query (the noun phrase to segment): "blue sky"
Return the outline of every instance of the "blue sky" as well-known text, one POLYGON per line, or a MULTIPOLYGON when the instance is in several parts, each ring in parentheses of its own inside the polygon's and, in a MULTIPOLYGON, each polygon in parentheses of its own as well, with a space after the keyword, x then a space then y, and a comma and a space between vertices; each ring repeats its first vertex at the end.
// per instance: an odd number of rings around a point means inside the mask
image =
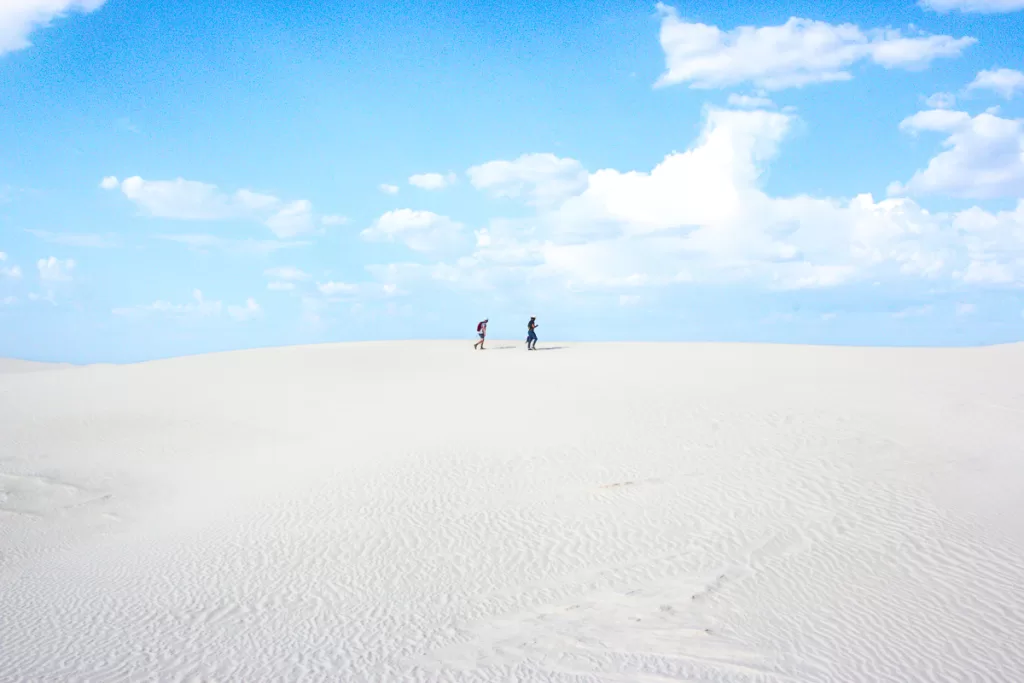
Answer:
POLYGON ((527 317, 537 314, 541 340, 702 340, 904 345, 959 345, 1021 341, 1024 330, 1024 0, 942 0, 824 5, 810 2, 656 4, 629 0, 550 3, 338 3, 134 3, 117 0, 11 0, 0 11, 0 356, 79 362, 119 362, 245 347, 362 339, 471 338, 478 319, 490 317, 492 337, 523 338, 527 317))

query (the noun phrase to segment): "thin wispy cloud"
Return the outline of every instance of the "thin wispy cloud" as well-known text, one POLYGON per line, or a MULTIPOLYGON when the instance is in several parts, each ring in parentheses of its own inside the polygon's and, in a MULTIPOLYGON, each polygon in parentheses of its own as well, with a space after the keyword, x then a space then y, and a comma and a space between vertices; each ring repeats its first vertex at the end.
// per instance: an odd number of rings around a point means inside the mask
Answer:
POLYGON ((119 236, 112 234, 86 234, 54 232, 44 230, 26 229, 27 232, 46 242, 62 246, 89 248, 115 248, 122 245, 119 236))

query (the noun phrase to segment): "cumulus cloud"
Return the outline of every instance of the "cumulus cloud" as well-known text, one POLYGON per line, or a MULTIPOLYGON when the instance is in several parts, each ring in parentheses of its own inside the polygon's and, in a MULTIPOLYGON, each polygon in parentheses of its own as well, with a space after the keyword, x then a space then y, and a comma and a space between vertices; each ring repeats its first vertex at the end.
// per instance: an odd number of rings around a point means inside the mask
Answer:
POLYGON ((456 182, 456 175, 451 172, 445 175, 438 173, 428 173, 412 175, 408 180, 410 184, 416 187, 427 190, 439 190, 448 187, 456 182))
MULTIPOLYGON (((597 170, 589 173, 582 192, 536 207, 533 216, 495 219, 475 231, 475 245, 453 260, 429 264, 395 263, 370 267, 377 281, 398 285, 420 282, 449 287, 502 290, 527 282, 543 285, 546 291, 604 291, 631 298, 645 289, 690 282, 724 284, 744 282, 767 289, 790 290, 837 287, 872 282, 956 280, 974 286, 997 286, 1024 281, 1024 209, 994 214, 978 209, 954 213, 931 213, 906 196, 878 200, 866 193, 848 199, 769 195, 762 189, 763 175, 794 123, 791 113, 761 110, 746 111, 710 109, 703 133, 691 148, 668 155, 650 171, 597 170)), ((972 119, 956 112, 943 111, 918 118, 914 126, 944 130, 972 119)))
POLYGON ((791 18, 783 25, 762 27, 742 26, 725 32, 717 27, 683 20, 675 8, 659 3, 658 8, 662 18, 660 40, 665 55, 666 69, 655 85, 659 87, 689 82, 691 88, 723 88, 749 82, 768 91, 852 79, 850 68, 856 63, 869 61, 885 68, 922 69, 938 58, 959 56, 964 49, 976 42, 975 38, 917 34, 907 37, 898 29, 874 29, 865 31, 853 24, 836 25, 809 19, 791 18))
POLYGON ((284 201, 275 196, 242 189, 232 193, 226 193, 213 184, 179 178, 172 180, 146 180, 138 176, 132 176, 118 183, 114 177, 105 178, 100 186, 111 190, 120 187, 122 193, 149 216, 193 221, 250 220, 261 222, 279 238, 285 239, 314 231, 313 205, 307 200, 284 201))
POLYGON ((1024 91, 1024 72, 1006 68, 994 70, 984 70, 978 73, 975 79, 967 86, 967 90, 989 90, 998 94, 1005 99, 1010 100, 1020 91, 1024 91))
POLYGON ((29 37, 35 30, 48 27, 54 19, 62 18, 73 12, 85 14, 94 11, 103 5, 106 0, 4 0, 0 5, 0 56, 6 53, 17 51, 32 46, 29 37))
POLYGON ((400 209, 387 212, 377 219, 371 227, 362 231, 361 236, 367 241, 378 241, 399 242, 416 251, 426 252, 438 250, 452 245, 458 238, 464 226, 448 217, 428 211, 405 209, 400 209))
POLYGON ((120 184, 118 178, 115 176, 108 176, 103 178, 100 184, 100 188, 108 190, 117 189, 120 184))
POLYGON ((956 105, 956 97, 953 93, 943 92, 937 92, 925 99, 925 104, 932 109, 950 109, 956 105))
POLYGON ((949 135, 942 144, 946 149, 930 160, 927 167, 918 171, 905 185, 897 183, 891 187, 891 194, 945 194, 958 197, 981 199, 1024 196, 1024 119, 1006 119, 987 112, 972 117, 966 112, 947 110, 929 110, 917 113, 903 120, 899 126, 902 130, 915 134, 922 132, 937 132, 949 135))
POLYGON ((234 321, 243 322, 258 317, 262 315, 262 309, 254 299, 250 297, 246 301, 244 305, 238 306, 233 305, 228 307, 228 314, 234 321))
POLYGON ((71 273, 75 266, 74 260, 70 259, 62 260, 51 256, 46 259, 40 259, 37 264, 40 279, 46 282, 63 282, 70 281, 72 277, 71 273))
POLYGON ((964 13, 1000 13, 1017 11, 1024 8, 1024 0, 920 0, 921 6, 940 12, 946 12, 958 10, 964 13))
POLYGON ((494 197, 521 198, 534 205, 550 205, 582 192, 587 186, 588 174, 579 162, 573 159, 561 158, 549 153, 523 155, 514 160, 496 160, 472 167, 466 172, 475 188, 485 191, 494 197))
POLYGON ((268 218, 264 222, 278 238, 288 238, 313 231, 312 204, 307 200, 297 200, 285 204, 268 218))
POLYGON ((398 186, 390 184, 380 184, 379 187, 380 191, 384 193, 393 195, 398 193, 400 188, 398 186))
POLYGON ((5 277, 15 279, 22 277, 22 272, 19 266, 16 265, 10 266, 3 265, 8 259, 7 253, 0 252, 0 277, 5 277))
POLYGON ((985 285, 1005 285, 1024 281, 1024 200, 1020 200, 1014 210, 991 213, 978 207, 959 212, 953 217, 952 225, 967 253, 967 265, 953 273, 954 278, 968 284, 985 285))

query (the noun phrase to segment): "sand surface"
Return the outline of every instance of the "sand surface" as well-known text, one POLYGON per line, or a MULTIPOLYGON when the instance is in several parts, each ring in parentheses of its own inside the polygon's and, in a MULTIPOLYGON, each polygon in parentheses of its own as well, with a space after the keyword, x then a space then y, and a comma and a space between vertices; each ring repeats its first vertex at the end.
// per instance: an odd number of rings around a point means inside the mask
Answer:
POLYGON ((123 366, 39 368, 11 362, 0 363, 0 682, 12 681, 658 681, 1024 681, 1024 345, 952 350, 681 344, 541 344, 537 352, 494 340, 480 353, 468 341, 325 345, 215 354, 123 366))

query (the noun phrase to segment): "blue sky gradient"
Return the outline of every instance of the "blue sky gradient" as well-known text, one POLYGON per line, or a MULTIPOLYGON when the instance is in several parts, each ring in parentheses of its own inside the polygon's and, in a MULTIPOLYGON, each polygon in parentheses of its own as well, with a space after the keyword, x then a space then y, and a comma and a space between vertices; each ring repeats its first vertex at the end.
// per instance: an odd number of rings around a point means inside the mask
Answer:
POLYGON ((62 13, 47 15, 37 0, 15 0, 0 18, 0 356, 79 362, 119 362, 257 346, 367 339, 472 338, 477 320, 489 316, 491 337, 521 338, 529 315, 538 315, 541 340, 715 340, 843 344, 972 345, 1024 339, 1024 178, 1024 3, 1013 0, 848 3, 768 2, 740 6, 709 2, 657 5, 651 2, 463 3, 442 7, 434 3, 192 3, 66 0, 62 13), (806 30, 836 48, 821 51, 806 30), (656 183, 649 174, 664 161, 666 170, 656 183), (819 23, 786 24, 792 16, 819 23))

